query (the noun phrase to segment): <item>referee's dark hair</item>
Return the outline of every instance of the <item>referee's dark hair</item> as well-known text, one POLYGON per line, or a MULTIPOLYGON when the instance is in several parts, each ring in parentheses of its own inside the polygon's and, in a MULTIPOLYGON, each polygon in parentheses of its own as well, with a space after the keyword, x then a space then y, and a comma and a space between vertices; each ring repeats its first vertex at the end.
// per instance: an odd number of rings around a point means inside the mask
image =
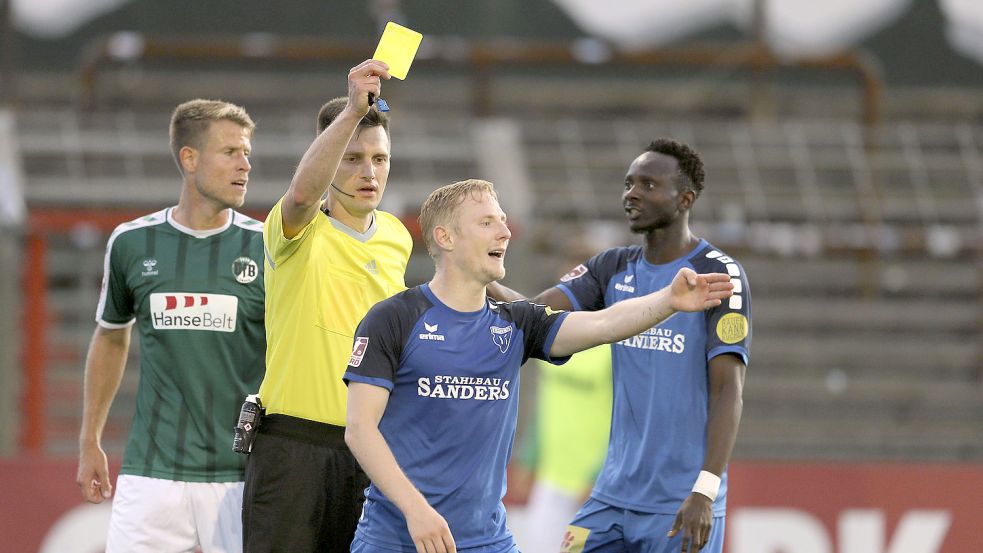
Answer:
MULTIPOLYGON (((343 110, 347 104, 348 97, 338 97, 329 101, 322 106, 318 113, 316 123, 316 130, 318 135, 326 129, 343 110)), ((359 123, 358 127, 365 128, 379 126, 383 127, 388 137, 389 135, 389 118, 387 114, 378 111, 375 105, 373 105, 359 123)))
POLYGON ((686 179, 682 182, 687 188, 692 189, 698 198, 704 187, 705 173, 703 163, 699 156, 691 147, 675 139, 662 137, 652 141, 646 149, 648 151, 663 154, 675 158, 678 164, 680 175, 686 179))

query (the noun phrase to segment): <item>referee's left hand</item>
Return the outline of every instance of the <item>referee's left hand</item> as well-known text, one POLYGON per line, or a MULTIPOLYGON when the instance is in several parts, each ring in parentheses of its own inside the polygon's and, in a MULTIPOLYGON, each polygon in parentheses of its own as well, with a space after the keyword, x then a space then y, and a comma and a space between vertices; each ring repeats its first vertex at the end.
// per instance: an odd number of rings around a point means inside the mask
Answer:
POLYGON ((387 63, 377 60, 370 59, 364 61, 350 70, 348 78, 348 108, 353 109, 362 117, 369 111, 369 95, 379 97, 381 90, 381 80, 390 78, 387 63))
POLYGON ((674 537, 682 530, 680 553, 692 553, 701 549, 708 543, 712 524, 712 508, 713 502, 707 497, 699 493, 693 492, 684 502, 677 513, 671 530, 666 535, 670 538, 674 537))

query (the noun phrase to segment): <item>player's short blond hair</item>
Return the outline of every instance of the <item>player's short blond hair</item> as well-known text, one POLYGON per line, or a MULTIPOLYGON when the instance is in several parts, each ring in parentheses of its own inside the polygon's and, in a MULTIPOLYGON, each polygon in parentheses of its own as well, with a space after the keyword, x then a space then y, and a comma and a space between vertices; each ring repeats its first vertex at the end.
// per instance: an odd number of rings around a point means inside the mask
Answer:
POLYGON ((479 202, 486 194, 497 200, 497 195, 491 182, 477 179, 469 179, 441 187, 433 191, 422 205, 418 219, 427 250, 431 257, 436 259, 437 249, 433 239, 433 231, 438 226, 446 226, 456 224, 457 220, 457 208, 469 197, 479 202))
POLYGON ((206 134, 211 123, 215 121, 227 120, 237 124, 247 130, 249 137, 253 135, 255 124, 243 107, 223 101, 215 100, 196 99, 181 104, 175 108, 171 118, 169 132, 172 154, 179 169, 183 174, 179 153, 182 148, 186 146, 198 149, 202 148, 202 138, 206 134))

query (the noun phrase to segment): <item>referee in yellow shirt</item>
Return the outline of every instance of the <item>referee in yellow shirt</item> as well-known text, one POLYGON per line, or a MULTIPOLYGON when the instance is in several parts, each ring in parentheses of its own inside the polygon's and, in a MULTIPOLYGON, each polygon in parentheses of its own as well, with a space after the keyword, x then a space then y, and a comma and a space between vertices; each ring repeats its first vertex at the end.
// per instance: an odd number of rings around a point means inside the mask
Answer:
POLYGON ((284 197, 275 205, 266 220, 263 234, 266 251, 266 374, 259 391, 266 412, 247 464, 243 506, 244 550, 248 553, 284 552, 348 552, 369 481, 344 443, 347 391, 342 378, 352 351, 354 329, 370 307, 379 301, 405 289, 404 274, 412 246, 412 238, 397 217, 376 209, 385 190, 390 167, 390 140, 387 116, 369 104, 369 94, 379 97, 382 78, 389 78, 387 64, 369 59, 349 71, 347 96, 328 101, 318 115, 318 135, 303 157, 284 197))

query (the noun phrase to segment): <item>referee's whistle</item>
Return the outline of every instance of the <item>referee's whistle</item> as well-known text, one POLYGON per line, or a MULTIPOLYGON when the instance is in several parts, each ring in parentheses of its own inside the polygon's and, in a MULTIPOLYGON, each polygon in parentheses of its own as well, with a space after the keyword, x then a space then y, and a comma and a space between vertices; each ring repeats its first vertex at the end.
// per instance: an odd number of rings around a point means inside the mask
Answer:
POLYGON ((376 99, 375 94, 370 92, 368 95, 368 103, 370 106, 377 103, 377 109, 381 112, 389 112, 389 107, 387 103, 384 99, 380 98, 376 99))

